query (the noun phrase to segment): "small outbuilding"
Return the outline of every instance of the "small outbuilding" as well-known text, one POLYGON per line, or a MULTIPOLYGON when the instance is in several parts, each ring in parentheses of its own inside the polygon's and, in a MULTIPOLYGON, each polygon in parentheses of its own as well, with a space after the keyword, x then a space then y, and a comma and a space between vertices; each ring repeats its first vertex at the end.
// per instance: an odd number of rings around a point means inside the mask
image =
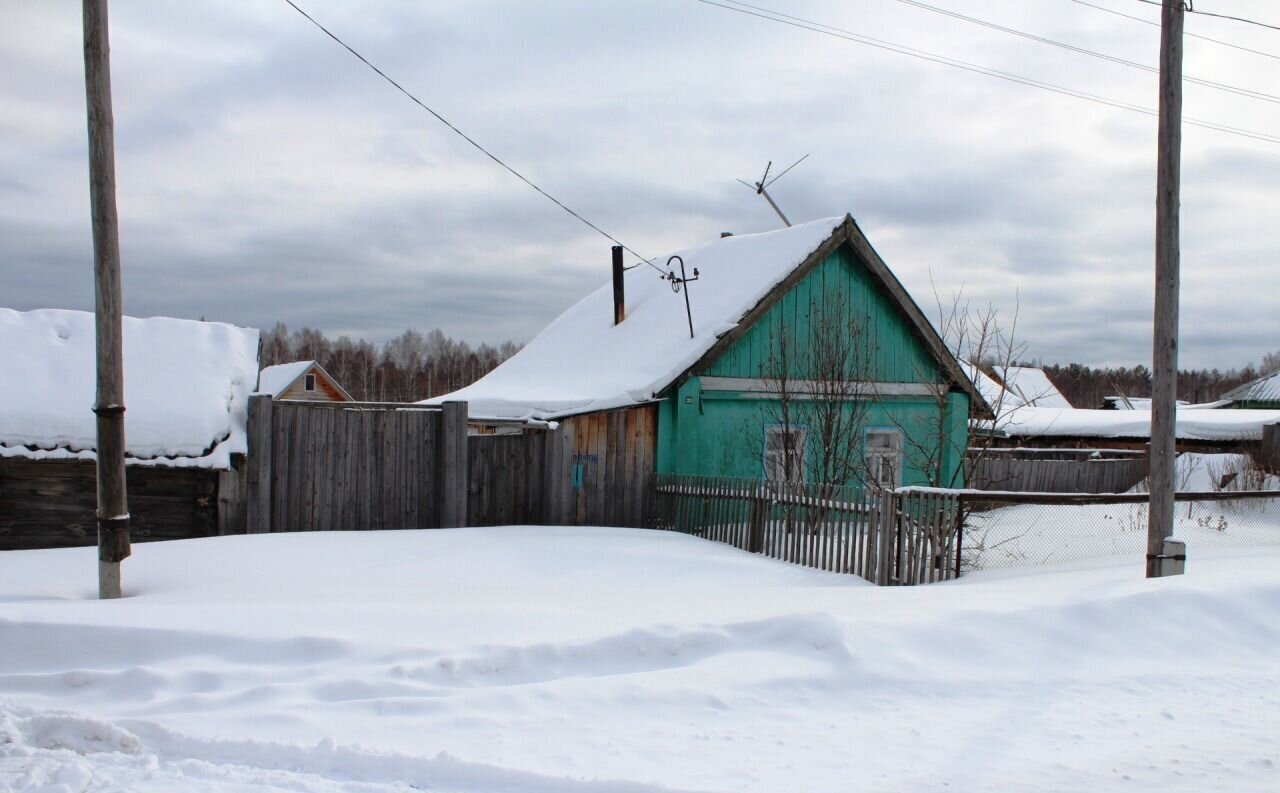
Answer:
MULTIPOLYGON (((246 451, 247 404, 258 375, 259 331, 220 323, 155 317, 147 319, 123 317, 126 460, 132 538, 137 540, 182 538, 243 531, 243 485, 240 462, 246 451)), ((0 370, 6 377, 0 393, 0 549, 86 545, 96 542, 95 416, 92 411, 96 387, 94 315, 90 312, 50 309, 21 312, 0 307, 0 370)))
POLYGON ((256 393, 266 394, 277 400, 294 400, 328 402, 350 402, 354 400, 342 386, 317 362, 312 360, 286 363, 266 367, 260 373, 256 393))

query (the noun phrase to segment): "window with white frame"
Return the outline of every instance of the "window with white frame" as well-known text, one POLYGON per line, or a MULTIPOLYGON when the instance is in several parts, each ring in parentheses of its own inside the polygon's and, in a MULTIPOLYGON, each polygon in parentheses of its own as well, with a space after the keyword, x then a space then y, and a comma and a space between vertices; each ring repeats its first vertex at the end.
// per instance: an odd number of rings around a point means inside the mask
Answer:
POLYGON ((805 464, 805 450, 807 442, 807 430, 803 428, 787 428, 777 426, 766 428, 764 454, 764 473, 766 481, 800 481, 804 480, 805 464))
POLYGON ((304 380, 304 391, 311 392, 316 390, 316 374, 306 374, 304 380))
POLYGON ((897 487, 901 482, 902 450, 902 440, 900 431, 889 429, 871 429, 866 432, 866 458, 869 481, 877 486, 890 488, 897 487))

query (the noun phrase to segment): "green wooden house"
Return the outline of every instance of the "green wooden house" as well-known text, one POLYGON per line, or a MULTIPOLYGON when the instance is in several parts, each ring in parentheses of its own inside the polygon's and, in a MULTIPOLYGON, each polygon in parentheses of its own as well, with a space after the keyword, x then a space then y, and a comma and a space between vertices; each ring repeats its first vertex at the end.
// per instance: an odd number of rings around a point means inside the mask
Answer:
POLYGON ((754 235, 729 236, 625 271, 616 285, 606 284, 568 309, 517 354, 472 386, 431 401, 467 400, 472 421, 557 422, 568 434, 576 487, 587 492, 591 481, 610 484, 596 503, 584 491, 580 520, 619 523, 642 504, 654 473, 858 483, 959 485, 970 417, 989 415, 989 409, 933 327, 849 215, 754 235))

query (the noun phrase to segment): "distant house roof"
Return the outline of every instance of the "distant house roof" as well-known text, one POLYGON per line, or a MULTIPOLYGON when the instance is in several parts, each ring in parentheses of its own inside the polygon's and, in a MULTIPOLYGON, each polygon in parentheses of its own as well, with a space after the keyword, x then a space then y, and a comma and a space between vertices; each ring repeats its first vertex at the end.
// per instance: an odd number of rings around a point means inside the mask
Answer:
POLYGON ((1223 395, 1221 399, 1235 402, 1280 402, 1280 371, 1259 378, 1236 388, 1223 395))
POLYGON ((292 385, 315 361, 299 361, 270 366, 261 370, 258 381, 258 386, 255 393, 267 394, 274 397, 292 385))
POLYGON ((310 360, 273 365, 262 369, 259 375, 257 393, 269 395, 274 398, 285 392, 309 371, 313 369, 327 379, 341 397, 349 401, 353 400, 343 387, 316 361, 310 360))
POLYGON ((1044 371, 1038 367, 1019 366, 995 367, 996 373, 1008 390, 1017 396, 1023 404, 1036 407, 1059 408, 1072 408, 1071 404, 1052 382, 1044 371))
MULTIPOLYGON (((248 396, 257 380, 259 331, 225 324, 157 317, 146 319, 123 317, 126 451, 133 462, 148 461, 156 465, 228 468, 231 454, 246 452, 245 426, 248 396)), ((22 312, 0 308, 0 370, 5 376, 0 392, 0 456, 42 459, 92 459, 96 441, 96 420, 92 411, 96 390, 94 315, 90 312, 50 309, 22 312)))
MULTIPOLYGON (((625 273, 626 320, 614 326, 612 287, 608 282, 563 313, 515 355, 469 387, 426 401, 467 400, 472 418, 547 419, 648 403, 705 357, 718 353, 717 345, 742 324, 753 322, 753 312, 790 277, 818 263, 843 243, 852 244, 896 301, 952 380, 971 394, 974 404, 987 407, 926 318, 871 247, 849 215, 758 234, 729 236, 678 253, 690 277, 697 270, 699 279, 687 285, 694 335, 689 334, 684 295, 678 294, 650 267, 638 265, 625 273)), ((653 261, 665 267, 668 256, 653 261)))

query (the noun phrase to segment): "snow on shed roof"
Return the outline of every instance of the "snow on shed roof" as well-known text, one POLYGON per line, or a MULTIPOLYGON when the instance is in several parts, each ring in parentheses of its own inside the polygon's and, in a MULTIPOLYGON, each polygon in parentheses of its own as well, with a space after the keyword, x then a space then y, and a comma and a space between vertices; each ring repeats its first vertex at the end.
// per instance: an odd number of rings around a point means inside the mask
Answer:
POLYGON ((986 374, 974 363, 967 361, 962 364, 965 372, 979 392, 991 407, 999 413, 1015 408, 1022 407, 1024 403, 1015 392, 1006 388, 986 374))
POLYGON ((1016 366, 995 367, 996 373, 1005 384, 1008 390, 1016 394, 1024 404, 1036 407, 1057 408, 1072 408, 1071 404, 1052 382, 1044 371, 1038 367, 1016 366))
MULTIPOLYGON (((135 461, 148 460, 157 465, 227 468, 232 453, 244 453, 247 399, 257 380, 258 331, 220 323, 155 317, 147 319, 123 317, 127 454, 135 461)), ((96 421, 91 409, 95 400, 96 384, 94 315, 90 312, 50 309, 21 312, 0 307, 0 371, 6 375, 0 392, 0 457, 92 459, 96 441, 96 421)))
POLYGON ((259 375, 257 393, 265 394, 274 397, 285 390, 316 362, 308 360, 287 363, 270 366, 262 369, 259 375))
POLYGON ((1239 402, 1254 401, 1280 401, 1280 370, 1240 386, 1223 395, 1221 399, 1239 402))
MULTIPOLYGON (((689 278, 697 267, 700 279, 688 285, 695 338, 690 338, 683 294, 674 294, 669 283, 647 266, 634 267, 624 274, 626 319, 614 326, 611 282, 600 287, 567 310, 511 358, 472 385, 431 401, 466 400, 472 418, 549 419, 580 413, 630 406, 647 402, 703 356, 781 281, 801 264, 846 220, 837 216, 760 234, 730 236, 680 252, 689 278)), ((666 257, 654 261, 665 265, 666 257)))
MULTIPOLYGON (((1109 410, 1054 408, 1025 406, 1009 410, 997 421, 997 427, 1006 435, 1024 438, 1045 437, 1150 438, 1151 411, 1142 409, 1126 410, 1109 410)), ((1280 423, 1280 410, 1210 410, 1180 405, 1175 415, 1175 431, 1178 439, 1213 441, 1260 440, 1265 425, 1280 423)))

